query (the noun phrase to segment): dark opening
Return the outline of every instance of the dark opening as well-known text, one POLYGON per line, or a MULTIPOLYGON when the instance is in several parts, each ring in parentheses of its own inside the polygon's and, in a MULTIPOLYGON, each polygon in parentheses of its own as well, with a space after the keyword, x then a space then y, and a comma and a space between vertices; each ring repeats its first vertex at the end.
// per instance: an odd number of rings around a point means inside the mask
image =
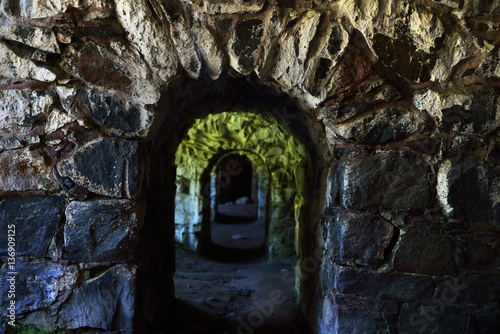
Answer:
POLYGON ((228 202, 233 202, 237 204, 245 204, 251 201, 252 197, 252 165, 249 159, 240 155, 231 155, 222 160, 219 166, 218 177, 220 178, 219 189, 219 204, 224 204, 228 202))
POLYGON ((219 161, 216 174, 217 180, 216 212, 214 221, 211 221, 211 253, 218 258, 227 258, 229 254, 231 257, 248 258, 260 256, 265 252, 266 232, 263 219, 257 219, 257 204, 255 200, 256 193, 258 192, 256 178, 253 172, 253 166, 250 160, 242 155, 232 154, 219 161))
POLYGON ((217 193, 215 221, 221 223, 232 223, 249 222, 257 220, 257 210, 255 200, 255 191, 253 181, 252 163, 247 157, 240 155, 230 155, 222 160, 219 165, 217 170, 218 186, 217 193))

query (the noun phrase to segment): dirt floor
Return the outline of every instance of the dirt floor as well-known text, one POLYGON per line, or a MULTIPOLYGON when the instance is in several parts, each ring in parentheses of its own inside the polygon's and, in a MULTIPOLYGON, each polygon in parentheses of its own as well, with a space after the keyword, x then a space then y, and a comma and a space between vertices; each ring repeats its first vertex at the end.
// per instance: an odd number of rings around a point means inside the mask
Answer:
POLYGON ((264 222, 261 220, 251 222, 242 222, 230 224, 213 222, 211 225, 211 237, 214 244, 225 247, 239 249, 251 249, 261 247, 265 242, 265 233, 264 222))
MULTIPOLYGON (((304 317, 296 301, 294 268, 297 260, 293 257, 276 261, 267 261, 267 256, 261 255, 250 260, 235 262, 227 262, 205 258, 196 253, 178 248, 176 254, 176 273, 174 278, 178 303, 178 321, 180 334, 208 333, 215 334, 244 334, 263 333, 302 334, 307 333, 304 317)), ((261 221, 250 223, 226 224, 212 223, 213 241, 225 246, 218 250, 235 254, 239 251, 255 249, 264 242, 264 230, 261 221)))

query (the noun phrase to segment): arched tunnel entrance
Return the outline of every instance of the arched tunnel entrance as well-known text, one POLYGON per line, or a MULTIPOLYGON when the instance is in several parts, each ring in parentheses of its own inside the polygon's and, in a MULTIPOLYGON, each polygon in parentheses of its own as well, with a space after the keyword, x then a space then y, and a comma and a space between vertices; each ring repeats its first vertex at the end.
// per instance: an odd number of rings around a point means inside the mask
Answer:
MULTIPOLYGON (((186 317, 199 316, 198 323, 211 324, 230 333, 247 325, 264 333, 283 330, 300 333, 307 332, 307 317, 315 291, 317 270, 310 270, 312 260, 319 265, 316 231, 323 198, 317 194, 323 193, 324 152, 320 149, 318 130, 287 96, 248 80, 229 78, 222 78, 215 81, 186 79, 177 89, 165 93, 161 108, 170 110, 157 137, 150 142, 150 178, 161 181, 151 186, 148 204, 148 212, 150 221, 163 221, 165 225, 154 228, 144 228, 144 233, 151 233, 150 240, 156 238, 159 243, 156 250, 163 249, 171 260, 177 254, 175 262, 163 261, 157 264, 167 272, 175 273, 175 280, 168 280, 165 293, 173 299, 164 307, 172 315, 171 324, 192 333, 207 333, 195 328, 186 328, 186 317), (257 243, 246 252, 240 241, 239 252, 234 252, 235 247, 220 245, 212 227, 222 217, 221 207, 229 203, 254 206, 253 215, 263 231, 262 242, 257 243), (233 185, 222 177, 224 170, 235 168, 231 162, 236 158, 247 170, 245 177, 233 185), (197 303, 183 301, 183 293, 187 292, 197 303), (176 236, 170 241, 161 236, 168 230, 176 236), (258 310, 259 302, 268 305, 268 313, 258 310), (223 267, 223 261, 228 261, 232 267, 223 267), (217 278, 210 283, 205 282, 211 277, 217 278), (213 310, 206 312, 202 304, 213 310), (233 256, 238 253, 252 256, 233 256)), ((227 233, 233 242, 247 238, 243 233, 227 233)), ((145 299, 149 291, 142 291, 145 299)), ((147 246, 154 248, 154 242, 147 246)))
MULTIPOLYGON (((291 331, 305 326, 295 290, 294 268, 297 262, 295 239, 303 223, 300 218, 304 207, 305 177, 309 159, 304 146, 289 130, 266 111, 238 108, 230 111, 216 112, 196 120, 179 146, 176 156, 177 176, 176 181, 177 187, 191 190, 176 194, 176 242, 178 246, 175 281, 176 293, 180 303, 191 316, 198 314, 196 322, 222 320, 233 327, 259 327, 259 331, 274 332, 285 326, 291 331), (276 290, 281 291, 279 302, 268 303, 269 315, 265 317, 254 310, 262 299, 269 301, 269 296, 276 290), (276 278, 285 273, 291 276, 286 280, 276 278), (238 317, 246 322, 239 323, 238 317), (216 318, 212 310, 217 310, 216 318), (259 211, 261 220, 257 219, 259 211)), ((182 328, 192 330, 192 320, 183 322, 182 328)))
MULTIPOLYGON (((266 217, 269 189, 270 172, 267 166, 260 156, 250 151, 228 151, 219 156, 214 157, 213 169, 207 168, 204 174, 210 173, 211 190, 210 195, 210 216, 203 219, 210 224, 210 232, 204 235, 211 239, 207 242, 212 245, 212 249, 218 248, 220 253, 230 253, 234 256, 238 252, 242 254, 247 253, 249 257, 259 256, 266 251, 267 231, 268 221, 266 217)), ((202 174, 202 180, 206 180, 207 176, 202 174)), ((208 211, 203 213, 208 216, 208 211)))

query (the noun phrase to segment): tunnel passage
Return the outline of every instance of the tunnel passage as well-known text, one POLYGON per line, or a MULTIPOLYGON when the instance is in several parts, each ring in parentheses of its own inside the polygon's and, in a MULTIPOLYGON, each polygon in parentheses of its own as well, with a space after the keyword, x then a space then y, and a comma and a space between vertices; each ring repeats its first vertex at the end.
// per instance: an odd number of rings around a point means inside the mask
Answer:
POLYGON ((196 120, 181 143, 176 154, 177 175, 176 180, 179 191, 176 195, 176 241, 178 245, 176 273, 174 277, 180 310, 186 310, 178 315, 180 319, 186 319, 187 314, 196 314, 196 321, 181 321, 180 326, 184 329, 191 329, 194 322, 203 322, 206 317, 212 322, 222 318, 226 324, 220 324, 217 330, 228 326, 233 329, 238 326, 236 314, 259 326, 260 331, 271 334, 285 326, 302 329, 305 325, 303 314, 298 303, 294 273, 297 262, 296 235, 303 223, 300 219, 303 215, 305 196, 305 178, 309 157, 303 144, 284 126, 267 113, 246 109, 214 113, 196 120), (251 319, 255 303, 267 299, 275 289, 283 292, 283 302, 273 306, 274 312, 264 319, 251 319), (286 282, 280 277, 287 273, 286 282), (211 313, 217 309, 217 316, 211 313))
MULTIPOLYGON (((269 256, 290 255, 295 253, 295 231, 299 223, 296 219, 296 212, 300 218, 304 200, 304 176, 308 158, 304 146, 290 132, 271 117, 250 109, 245 111, 211 114, 202 119, 198 119, 182 141, 176 154, 177 175, 176 180, 177 187, 175 220, 176 226, 176 241, 193 250, 199 250, 205 246, 198 243, 210 240, 210 223, 223 217, 219 207, 229 208, 226 188, 234 177, 238 180, 239 173, 232 172, 233 177, 226 171, 219 170, 221 166, 227 169, 228 158, 235 155, 223 156, 219 162, 217 156, 229 151, 240 150, 251 152, 250 156, 254 161, 256 178, 255 183, 257 199, 256 218, 261 219, 266 231, 269 256)), ((251 177, 248 181, 250 187, 249 200, 251 197, 251 189, 253 181, 251 177)), ((241 193, 235 193, 235 200, 241 199, 241 193)), ((227 216, 223 220, 231 219, 227 216)))
MULTIPOLYGON (((301 274, 304 262, 316 249, 316 230, 319 223, 318 217, 327 169, 323 168, 325 164, 321 132, 287 95, 251 80, 224 76, 215 81, 208 78, 197 80, 186 79, 171 86, 159 103, 159 109, 165 120, 147 147, 150 167, 149 178, 154 181, 149 184, 148 205, 146 220, 155 224, 146 224, 143 230, 146 253, 155 254, 162 249, 169 256, 151 263, 150 267, 156 274, 153 284, 151 274, 148 281, 139 282, 141 297, 158 302, 156 310, 163 306, 167 313, 182 309, 174 303, 174 295, 179 293, 179 289, 174 289, 173 277, 176 265, 178 274, 182 265, 192 263, 178 257, 173 263, 175 239, 177 246, 188 250, 200 248, 199 240, 206 240, 211 224, 203 224, 203 219, 212 218, 211 205, 203 205, 203 199, 210 200, 210 174, 218 160, 229 154, 246 155, 257 169, 264 168, 269 171, 256 173, 263 176, 255 199, 258 204, 258 214, 264 219, 276 217, 286 212, 281 222, 289 225, 286 238, 276 239, 272 224, 266 227, 267 240, 265 250, 270 255, 283 251, 296 256, 286 272, 286 285, 282 280, 280 271, 272 278, 267 276, 267 281, 276 283, 281 288, 298 295, 298 300, 305 313, 309 315, 316 279, 316 272, 301 274), (248 130, 245 134, 264 139, 280 137, 282 145, 296 148, 292 150, 283 150, 249 140, 237 128, 256 129, 255 122, 265 125, 260 131, 248 130), (165 281, 166 276, 169 288, 166 299, 159 300, 156 294, 146 288, 165 281), (287 176, 292 180, 304 180, 301 187, 289 182, 289 190, 283 187, 272 188, 283 183, 287 176), (221 131, 216 134, 198 130, 216 123, 221 131), (208 154, 206 150, 214 137, 221 140, 215 142, 217 147, 208 154), (287 205, 273 205, 280 203, 288 194, 290 201, 287 205), (293 169, 300 156, 304 157, 300 168, 293 169), (251 148, 239 146, 242 142, 248 144, 253 143, 251 148), (179 217, 185 217, 184 223, 179 225, 179 217), (200 182, 203 172, 207 178, 200 182), (235 139, 223 142, 224 137, 235 139), (202 185, 209 192, 203 193, 202 185), (293 198, 293 191, 300 195, 293 198), (266 159, 263 152, 269 155, 266 159)), ((174 328, 182 316, 172 314, 168 321, 174 328)), ((278 226, 274 225, 278 232, 284 235, 278 226)))
MULTIPOLYGON (((211 185, 210 198, 210 217, 205 217, 204 221, 209 219, 210 233, 204 235, 209 238, 208 243, 216 247, 220 248, 220 252, 245 252, 256 257, 266 252, 266 207, 269 185, 269 171, 264 162, 258 155, 248 151, 228 151, 213 158, 212 168, 208 167, 202 175, 202 182, 207 182, 207 176, 211 185)), ((207 210, 204 215, 208 215, 207 210)), ((203 199, 207 201, 208 197, 203 199)))

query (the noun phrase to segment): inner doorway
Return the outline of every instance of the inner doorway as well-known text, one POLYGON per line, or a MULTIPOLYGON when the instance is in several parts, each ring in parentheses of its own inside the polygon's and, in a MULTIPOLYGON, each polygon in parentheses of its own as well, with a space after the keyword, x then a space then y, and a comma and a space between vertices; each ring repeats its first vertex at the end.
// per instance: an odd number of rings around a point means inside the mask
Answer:
POLYGON ((239 154, 229 154, 221 159, 215 168, 216 188, 214 204, 215 215, 211 223, 211 241, 216 247, 223 248, 219 251, 233 252, 248 252, 255 251, 254 255, 260 255, 265 249, 266 237, 264 215, 258 216, 258 194, 263 191, 259 189, 259 179, 263 177, 247 156, 239 154))

